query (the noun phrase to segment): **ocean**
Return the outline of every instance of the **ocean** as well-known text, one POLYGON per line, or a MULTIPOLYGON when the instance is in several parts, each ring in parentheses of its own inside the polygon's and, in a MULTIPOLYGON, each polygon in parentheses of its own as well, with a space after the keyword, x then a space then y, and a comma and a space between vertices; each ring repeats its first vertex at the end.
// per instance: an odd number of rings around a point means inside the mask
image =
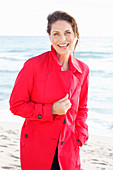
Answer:
MULTIPOLYGON (((75 52, 75 57, 80 60, 84 62, 89 65, 90 71, 89 84, 89 88, 88 109, 89 107, 87 123, 89 127, 89 133, 98 135, 107 136, 113 136, 113 37, 81 37, 79 44, 75 52)), ((26 60, 32 57, 40 54, 46 51, 50 50, 51 44, 48 37, 44 36, 0 36, 0 121, 22 122, 24 119, 18 116, 14 116, 9 110, 9 100, 10 96, 16 77, 23 65, 26 60)))

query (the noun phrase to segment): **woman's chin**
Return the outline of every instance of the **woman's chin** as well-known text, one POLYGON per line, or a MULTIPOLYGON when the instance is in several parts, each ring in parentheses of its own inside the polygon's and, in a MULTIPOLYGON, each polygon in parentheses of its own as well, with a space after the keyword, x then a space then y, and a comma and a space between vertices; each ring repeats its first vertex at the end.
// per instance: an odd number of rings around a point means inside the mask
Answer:
POLYGON ((62 55, 66 55, 71 53, 72 52, 68 49, 56 49, 57 54, 62 55))

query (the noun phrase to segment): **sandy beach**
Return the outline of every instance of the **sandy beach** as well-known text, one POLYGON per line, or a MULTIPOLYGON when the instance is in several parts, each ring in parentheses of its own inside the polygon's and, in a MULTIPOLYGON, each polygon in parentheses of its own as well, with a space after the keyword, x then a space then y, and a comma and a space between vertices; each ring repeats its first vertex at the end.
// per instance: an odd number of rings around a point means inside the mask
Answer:
MULTIPOLYGON (((90 135, 89 139, 85 145, 81 148, 81 158, 82 170, 113 170, 113 137, 107 137, 90 135)), ((0 170, 8 169, 15 170, 19 170, 21 169, 20 164, 20 154, 19 152, 20 148, 20 144, 19 142, 20 138, 20 134, 22 123, 0 122, 0 170)))

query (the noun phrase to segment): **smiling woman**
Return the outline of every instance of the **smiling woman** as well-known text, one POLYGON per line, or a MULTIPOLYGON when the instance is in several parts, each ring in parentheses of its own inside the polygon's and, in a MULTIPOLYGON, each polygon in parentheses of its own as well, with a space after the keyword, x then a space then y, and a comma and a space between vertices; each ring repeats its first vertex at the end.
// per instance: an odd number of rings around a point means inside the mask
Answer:
POLYGON ((69 55, 71 52, 73 45, 76 35, 74 33, 70 24, 66 21, 58 20, 60 21, 56 21, 54 24, 53 22, 51 30, 49 37, 53 45, 53 46, 59 55, 60 54, 65 55, 69 55))
MULTIPOLYGON (((38 56, 36 56, 26 61, 23 68, 22 68, 17 77, 10 99, 10 109, 13 114, 26 118, 21 132, 21 139, 20 143, 21 149, 21 166, 22 170, 68 170, 80 170, 81 166, 80 162, 79 149, 88 139, 88 127, 86 123, 88 108, 87 110, 88 88, 88 83, 89 69, 87 65, 79 60, 75 59, 71 53, 75 38, 79 38, 78 28, 74 18, 65 12, 60 11, 56 11, 48 16, 48 23, 47 30, 51 43, 51 51, 48 51, 38 56)), ((75 46, 76 47, 78 41, 76 41, 75 46)))

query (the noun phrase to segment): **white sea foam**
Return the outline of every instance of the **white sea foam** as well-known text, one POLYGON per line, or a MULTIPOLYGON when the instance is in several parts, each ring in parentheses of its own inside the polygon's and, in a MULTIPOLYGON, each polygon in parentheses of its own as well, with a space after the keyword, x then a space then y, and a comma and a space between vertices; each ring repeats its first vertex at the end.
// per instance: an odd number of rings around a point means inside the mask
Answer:
POLYGON ((104 136, 104 135, 107 136, 113 136, 113 114, 104 114, 104 113, 102 114, 97 112, 89 111, 88 115, 88 119, 87 122, 89 126, 89 133, 93 134, 97 135, 96 134, 104 136))

